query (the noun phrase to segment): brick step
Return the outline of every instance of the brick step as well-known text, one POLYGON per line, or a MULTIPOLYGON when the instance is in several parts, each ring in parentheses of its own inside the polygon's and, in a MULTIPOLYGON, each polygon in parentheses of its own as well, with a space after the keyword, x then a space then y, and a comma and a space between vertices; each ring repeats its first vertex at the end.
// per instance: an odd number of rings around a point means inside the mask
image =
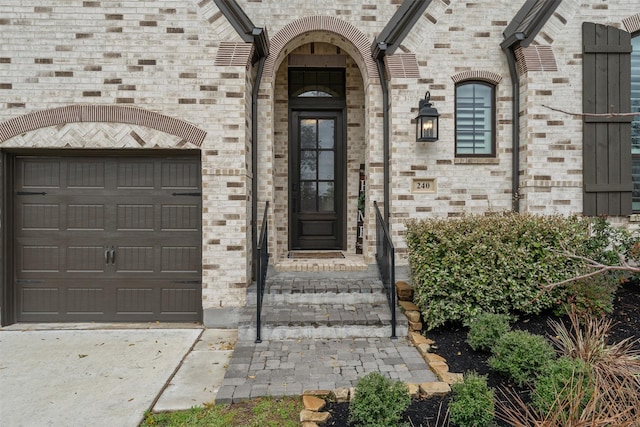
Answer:
MULTIPOLYGON (((268 276, 264 295, 261 320, 261 340, 301 339, 306 338, 378 338, 391 336, 391 314, 382 282, 379 280, 376 267, 364 272, 310 272, 278 273, 271 270, 268 276)), ((247 291, 247 304, 241 313, 238 332, 240 340, 256 340, 256 288, 255 283, 247 291)), ((408 332, 408 323, 400 308, 396 306, 396 336, 405 336, 408 332)))
MULTIPOLYGON (((386 295, 381 281, 377 279, 363 279, 359 280, 341 279, 331 279, 327 280, 317 279, 287 279, 283 280, 268 280, 263 305, 277 305, 285 303, 292 304, 330 304, 338 302, 344 304, 375 304, 386 303, 386 295)), ((256 304, 253 298, 248 304, 256 304)))
MULTIPOLYGON (((273 340, 311 338, 347 338, 370 337, 391 337, 391 314, 386 300, 380 303, 373 303, 341 304, 336 302, 329 304, 290 304, 264 305, 262 309, 262 318, 261 339, 266 340, 273 340)), ((256 312, 255 307, 246 307, 241 316, 239 324, 239 340, 254 340, 256 336, 256 312)), ((396 313, 396 335, 401 336, 406 336, 408 328, 407 320, 398 307, 396 313)))

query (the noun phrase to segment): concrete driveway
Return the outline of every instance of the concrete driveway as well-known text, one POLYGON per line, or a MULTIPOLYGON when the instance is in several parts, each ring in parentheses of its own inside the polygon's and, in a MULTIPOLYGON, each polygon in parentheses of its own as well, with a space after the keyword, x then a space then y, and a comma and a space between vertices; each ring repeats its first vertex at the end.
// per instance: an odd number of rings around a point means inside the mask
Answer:
POLYGON ((153 405, 196 341, 203 332, 201 328, 175 329, 15 330, 5 328, 0 330, 0 419, 3 426, 137 426, 141 421, 145 411, 153 405))

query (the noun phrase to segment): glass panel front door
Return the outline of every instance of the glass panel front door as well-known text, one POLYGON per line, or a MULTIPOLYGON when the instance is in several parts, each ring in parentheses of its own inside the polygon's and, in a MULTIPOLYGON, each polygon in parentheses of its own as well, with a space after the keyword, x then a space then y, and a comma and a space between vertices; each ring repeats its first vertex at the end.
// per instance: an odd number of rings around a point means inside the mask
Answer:
POLYGON ((290 168, 291 189, 290 193, 291 221, 291 249, 343 249, 343 200, 344 188, 343 176, 342 111, 331 111, 311 112, 293 111, 292 115, 291 132, 291 158, 292 164, 290 168))

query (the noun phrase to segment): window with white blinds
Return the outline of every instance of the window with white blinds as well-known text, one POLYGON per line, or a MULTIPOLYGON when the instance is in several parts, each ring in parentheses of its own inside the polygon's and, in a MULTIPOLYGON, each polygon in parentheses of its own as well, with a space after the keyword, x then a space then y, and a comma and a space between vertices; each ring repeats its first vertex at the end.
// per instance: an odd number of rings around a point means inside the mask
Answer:
POLYGON ((455 110, 456 116, 455 120, 456 130, 456 156, 464 157, 471 156, 495 156, 495 86, 482 82, 465 82, 456 86, 456 105, 455 110))
MULTIPOLYGON (((633 187, 632 202, 632 210, 635 212, 640 212, 640 116, 634 116, 631 125, 631 145, 633 161, 632 170, 633 187)), ((631 62, 631 112, 640 112, 640 35, 635 37, 631 41, 632 45, 631 62)))

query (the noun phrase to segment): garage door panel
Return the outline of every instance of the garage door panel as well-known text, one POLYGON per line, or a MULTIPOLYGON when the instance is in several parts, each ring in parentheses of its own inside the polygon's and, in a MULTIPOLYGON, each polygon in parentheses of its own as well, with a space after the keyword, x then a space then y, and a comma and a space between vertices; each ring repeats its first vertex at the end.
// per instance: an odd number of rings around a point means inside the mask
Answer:
POLYGON ((20 271, 23 272, 44 272, 51 273, 60 271, 60 247, 56 246, 35 246, 25 245, 21 249, 19 261, 23 261, 19 265, 21 266, 20 271))
POLYGON ((130 188, 140 188, 153 189, 155 184, 155 163, 152 161, 142 160, 138 161, 132 160, 124 160, 117 165, 117 188, 121 189, 130 188))
POLYGON ((181 314, 198 313, 198 308, 196 301, 198 300, 197 289, 166 288, 162 290, 161 301, 161 310, 163 314, 181 314))
POLYGON ((66 211, 67 215, 66 230, 96 230, 101 231, 105 230, 105 204, 69 204, 66 211))
POLYGON ((102 273, 105 271, 106 261, 105 263, 107 249, 102 246, 68 246, 66 253, 66 272, 89 273, 102 273))
POLYGON ((121 204, 117 206, 117 231, 134 230, 139 230, 154 231, 154 205, 150 204, 133 204, 121 205, 121 204))
POLYGON ((200 207, 195 204, 184 204, 180 205, 162 205, 161 222, 161 230, 166 231, 170 230, 177 231, 197 231, 198 229, 201 215, 200 207))
POLYGON ((55 204, 29 203, 24 203, 19 221, 23 230, 60 230, 60 209, 59 205, 55 204))
POLYGON ((161 272, 197 273, 199 266, 198 260, 199 258, 199 247, 162 247, 162 257, 161 272))
POLYGON ((119 246, 116 250, 115 260, 116 268, 119 273, 128 272, 146 272, 150 273, 154 272, 154 248, 151 246, 119 246))
POLYGON ((69 159, 67 165, 67 188, 86 188, 101 189, 105 188, 106 177, 105 174, 105 161, 97 159, 69 159))
POLYGON ((116 294, 117 301, 116 308, 116 315, 127 314, 142 314, 149 315, 153 314, 156 299, 154 297, 154 290, 152 287, 144 288, 123 288, 125 287, 117 289, 116 294))
POLYGON ((78 288, 74 288, 67 289, 66 296, 66 314, 81 314, 99 316, 104 315, 104 310, 106 295, 104 288, 100 287, 78 288))
POLYGON ((18 179, 21 181, 24 188, 56 188, 60 187, 60 172, 61 166, 59 160, 53 160, 49 159, 45 160, 33 159, 26 159, 18 169, 18 179))
POLYGON ((195 190, 199 188, 199 183, 200 171, 199 166, 191 162, 174 161, 170 162, 162 162, 162 172, 161 185, 163 189, 179 189, 186 190, 190 189, 195 190))
POLYGON ((94 157, 17 157, 15 173, 15 220, 16 236, 14 242, 17 307, 18 321, 199 321, 202 315, 201 290, 201 222, 200 163, 198 158, 181 159, 94 157))
POLYGON ((22 310, 25 314, 36 313, 39 315, 47 315, 58 314, 60 309, 59 302, 59 289, 50 287, 30 287, 26 288, 23 288, 20 295, 22 299, 22 310))

